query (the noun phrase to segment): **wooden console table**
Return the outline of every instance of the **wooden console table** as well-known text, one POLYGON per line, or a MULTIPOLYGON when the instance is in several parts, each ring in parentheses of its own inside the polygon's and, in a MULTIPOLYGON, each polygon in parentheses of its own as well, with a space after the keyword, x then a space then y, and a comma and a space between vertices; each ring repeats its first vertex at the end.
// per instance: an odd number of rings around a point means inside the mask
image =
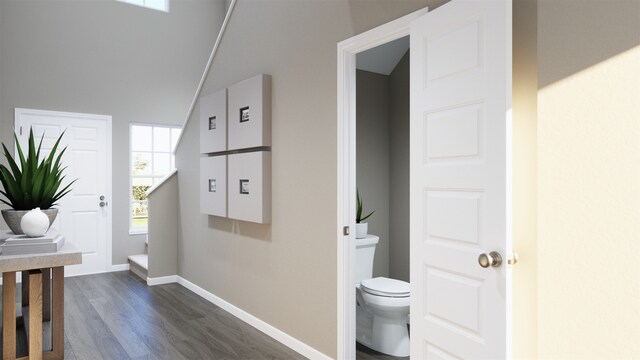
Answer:
MULTIPOLYGON (((82 264, 82 254, 71 244, 67 244, 55 253, 0 256, 0 271, 3 275, 2 294, 2 324, 3 352, 2 360, 16 360, 16 272, 23 272, 23 295, 28 296, 28 300, 23 298, 23 304, 29 304, 28 333, 28 356, 19 359, 64 359, 64 266, 69 265, 82 264), (50 268, 52 274, 51 319, 51 332, 52 350, 43 352, 42 347, 43 292, 43 279, 47 292, 45 296, 45 303, 48 302, 48 278, 50 268), (46 278, 42 279, 45 272, 46 278)), ((49 316, 49 312, 45 310, 45 317, 49 316)), ((49 304, 45 304, 47 308, 49 304)))

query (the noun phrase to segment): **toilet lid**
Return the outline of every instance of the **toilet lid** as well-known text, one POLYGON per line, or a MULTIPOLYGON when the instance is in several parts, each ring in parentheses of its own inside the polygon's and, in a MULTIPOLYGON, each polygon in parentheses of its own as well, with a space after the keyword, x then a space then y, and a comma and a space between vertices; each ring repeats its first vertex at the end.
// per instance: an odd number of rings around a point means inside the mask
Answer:
POLYGON ((382 277, 375 278, 362 280, 361 285, 361 289, 370 294, 379 296, 392 297, 406 297, 410 296, 410 284, 404 281, 382 277))

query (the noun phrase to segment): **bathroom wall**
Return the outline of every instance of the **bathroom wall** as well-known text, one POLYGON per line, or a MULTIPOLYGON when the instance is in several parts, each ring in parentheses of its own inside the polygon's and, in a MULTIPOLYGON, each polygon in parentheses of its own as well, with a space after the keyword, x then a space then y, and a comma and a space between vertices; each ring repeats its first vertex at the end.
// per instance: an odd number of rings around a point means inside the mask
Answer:
POLYGON ((390 147, 390 86, 389 76, 367 71, 357 70, 356 79, 356 154, 356 176, 357 186, 364 203, 363 216, 374 210, 374 214, 368 219, 369 233, 379 236, 380 240, 376 248, 373 271, 373 277, 381 276, 389 277, 389 271, 390 239, 389 234, 390 190, 390 147))
POLYGON ((442 2, 398 0, 360 1, 261 1, 243 0, 237 2, 204 85, 202 96, 262 72, 272 75, 273 162, 272 171, 272 225, 260 225, 199 214, 198 202, 199 151, 198 146, 198 103, 190 119, 176 153, 179 174, 180 219, 178 253, 178 274, 184 278, 329 356, 336 358, 337 338, 337 252, 336 248, 337 130, 337 42, 427 6, 442 2))
POLYGON ((373 276, 384 276, 409 281, 409 54, 408 50, 389 75, 385 75, 361 70, 357 71, 356 113, 357 121, 357 184, 364 199, 366 195, 364 214, 375 208, 376 212, 369 220, 370 233, 380 236, 380 242, 376 249, 373 276))
POLYGON ((409 232, 410 228, 409 219, 409 114, 409 50, 403 57, 389 76, 390 111, 389 142, 389 204, 390 208, 389 215, 389 235, 390 239, 389 254, 389 274, 391 278, 403 280, 409 282, 410 265, 409 256, 409 232))
POLYGON ((145 252, 145 235, 129 235, 129 122, 158 123, 177 125, 182 124, 224 18, 224 1, 172 1, 169 13, 148 9, 117 1, 0 0, 0 49, 2 56, 0 67, 0 140, 6 144, 12 144, 15 107, 112 115, 112 172, 113 199, 108 199, 113 212, 112 227, 114 264, 126 263, 128 255, 145 252))

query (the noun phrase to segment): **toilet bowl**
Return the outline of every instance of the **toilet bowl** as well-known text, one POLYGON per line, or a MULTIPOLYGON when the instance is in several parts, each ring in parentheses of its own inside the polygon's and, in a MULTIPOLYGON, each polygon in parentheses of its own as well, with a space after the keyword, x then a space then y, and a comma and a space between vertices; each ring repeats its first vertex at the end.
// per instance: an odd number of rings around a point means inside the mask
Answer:
POLYGON ((357 303, 357 322, 356 337, 357 341, 374 350, 390 355, 402 357, 409 356, 409 335, 407 325, 407 319, 410 307, 410 300, 409 283, 403 281, 381 277, 363 280, 356 288, 357 303))
POLYGON ((368 235, 362 239, 356 239, 356 285, 356 340, 360 343, 379 352, 395 356, 409 356, 409 335, 407 326, 410 304, 410 284, 404 281, 382 277, 372 278, 374 253, 379 239, 376 235, 368 235))

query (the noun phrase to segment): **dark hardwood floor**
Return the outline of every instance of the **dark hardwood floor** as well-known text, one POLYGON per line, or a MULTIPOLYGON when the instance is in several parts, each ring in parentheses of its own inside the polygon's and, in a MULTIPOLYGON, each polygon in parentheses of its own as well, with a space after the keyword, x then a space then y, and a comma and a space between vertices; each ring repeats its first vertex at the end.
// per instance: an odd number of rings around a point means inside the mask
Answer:
MULTIPOLYGON (((171 284, 149 287, 141 280, 127 271, 94 275, 65 278, 65 358, 73 360, 98 359, 249 359, 253 360, 272 359, 305 359, 300 355, 178 284, 171 284)), ((24 335, 18 338, 18 347, 26 349, 24 335)), ((45 325, 45 339, 49 336, 47 323, 45 325)), ((49 341, 43 340, 44 346, 48 346, 49 341)))

